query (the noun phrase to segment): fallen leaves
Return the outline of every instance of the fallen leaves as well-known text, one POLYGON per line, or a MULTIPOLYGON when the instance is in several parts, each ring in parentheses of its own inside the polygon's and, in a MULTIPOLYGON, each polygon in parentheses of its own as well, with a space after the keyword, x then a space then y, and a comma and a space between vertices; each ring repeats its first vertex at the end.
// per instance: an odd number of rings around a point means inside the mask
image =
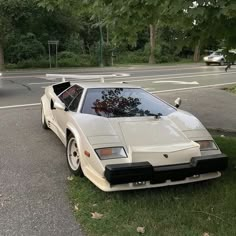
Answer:
POLYGON ((207 232, 204 232, 202 236, 209 236, 211 235, 207 232))
POLYGON ((145 233, 145 227, 137 227, 137 232, 143 234, 145 233))
POLYGON ((74 209, 76 210, 74 211, 79 211, 79 204, 75 204, 74 209))
POLYGON ((101 219, 103 216, 104 215, 97 212, 91 212, 91 216, 92 214, 91 218, 94 219, 101 219))
POLYGON ((72 181, 74 179, 73 176, 68 176, 67 179, 68 181, 72 181))

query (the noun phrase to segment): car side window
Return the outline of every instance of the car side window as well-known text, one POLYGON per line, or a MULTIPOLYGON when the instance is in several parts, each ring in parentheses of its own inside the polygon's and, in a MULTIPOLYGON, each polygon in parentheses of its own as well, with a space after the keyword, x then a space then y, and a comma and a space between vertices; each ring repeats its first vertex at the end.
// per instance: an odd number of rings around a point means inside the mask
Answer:
POLYGON ((83 90, 82 87, 79 91, 78 89, 78 93, 77 95, 74 99, 70 104, 68 108, 70 111, 76 112, 78 108, 80 100, 81 100, 82 92, 83 94, 83 90))
MULTIPOLYGON (((77 98, 80 93, 81 95, 83 90, 80 86, 76 85, 74 85, 72 86, 62 93, 59 97, 60 100, 64 103, 67 108, 70 106, 75 99, 76 98, 77 98)), ((76 105, 76 100, 74 106, 75 107, 76 105)), ((78 102, 77 105, 78 107, 78 102)))

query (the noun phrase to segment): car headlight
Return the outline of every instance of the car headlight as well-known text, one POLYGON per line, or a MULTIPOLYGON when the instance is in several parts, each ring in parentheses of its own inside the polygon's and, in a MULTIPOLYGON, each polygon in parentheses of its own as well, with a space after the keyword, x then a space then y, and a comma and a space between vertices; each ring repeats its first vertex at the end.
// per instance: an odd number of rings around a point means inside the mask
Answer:
POLYGON ((210 140, 203 140, 199 141, 194 141, 196 142, 200 145, 200 149, 201 151, 212 150, 217 150, 218 148, 216 145, 214 141, 210 140))
POLYGON ((96 149, 95 151, 100 159, 103 160, 113 159, 120 158, 126 158, 127 156, 125 151, 123 147, 107 147, 109 148, 104 148, 96 149))

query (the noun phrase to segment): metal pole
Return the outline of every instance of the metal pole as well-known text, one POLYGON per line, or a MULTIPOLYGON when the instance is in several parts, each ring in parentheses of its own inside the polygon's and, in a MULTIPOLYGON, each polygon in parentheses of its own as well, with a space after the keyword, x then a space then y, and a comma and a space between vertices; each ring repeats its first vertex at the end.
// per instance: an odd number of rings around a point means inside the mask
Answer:
POLYGON ((51 69, 51 56, 50 47, 50 43, 48 43, 49 55, 49 63, 51 69))
POLYGON ((113 48, 112 51, 111 62, 111 66, 113 66, 113 56, 114 58, 113 48))
POLYGON ((99 25, 100 39, 100 67, 103 67, 103 40, 102 27, 100 19, 100 16, 99 19, 99 25))
POLYGON ((58 43, 56 41, 56 69, 57 67, 57 59, 58 47, 58 43))

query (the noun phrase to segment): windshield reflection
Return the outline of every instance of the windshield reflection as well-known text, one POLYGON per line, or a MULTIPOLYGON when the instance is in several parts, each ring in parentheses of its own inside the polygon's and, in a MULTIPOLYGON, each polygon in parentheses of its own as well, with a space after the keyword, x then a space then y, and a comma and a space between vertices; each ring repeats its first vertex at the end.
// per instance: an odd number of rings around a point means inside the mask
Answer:
POLYGON ((143 90, 138 88, 90 88, 87 92, 82 110, 82 113, 91 114, 99 116, 110 117, 121 117, 144 116, 155 116, 168 115, 176 110, 164 102, 143 90))

